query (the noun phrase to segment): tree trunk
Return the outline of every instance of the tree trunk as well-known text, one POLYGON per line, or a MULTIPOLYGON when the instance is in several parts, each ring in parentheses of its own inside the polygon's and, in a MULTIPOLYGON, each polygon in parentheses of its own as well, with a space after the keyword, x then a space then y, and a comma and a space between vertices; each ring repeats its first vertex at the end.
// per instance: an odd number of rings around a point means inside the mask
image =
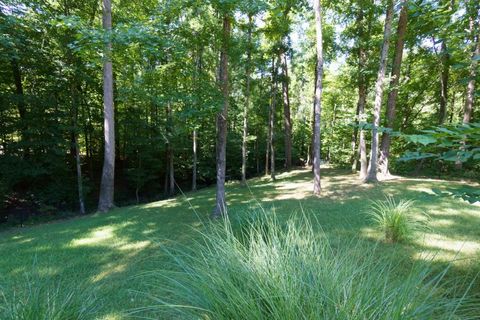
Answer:
POLYGON ((351 161, 352 164, 351 169, 352 173, 356 173, 357 169, 357 161, 358 163, 357 156, 357 150, 358 130, 359 120, 358 122, 359 116, 359 107, 357 103, 357 105, 355 117, 355 123, 354 121, 355 126, 352 133, 351 140, 351 148, 352 152, 351 161))
MULTIPOLYGON (((472 56, 470 71, 470 78, 468 82, 465 103, 464 108, 463 123, 470 123, 473 113, 474 100, 475 92, 475 80, 477 73, 478 58, 480 55, 480 33, 475 36, 473 33, 475 29, 473 25, 473 21, 472 20, 470 29, 475 40, 475 50, 472 56)), ((480 31, 480 22, 478 28, 480 31)))
POLYGON ((216 123, 217 127, 216 156, 216 173, 217 177, 216 196, 216 205, 212 215, 216 218, 227 214, 225 194, 226 155, 227 131, 227 120, 229 101, 228 68, 228 53, 231 23, 230 18, 226 13, 223 18, 223 33, 222 46, 220 58, 219 77, 223 98, 223 108, 217 115, 217 119, 216 123))
MULTIPOLYGON (((472 57, 470 69, 470 78, 467 85, 467 90, 465 99, 463 119, 463 123, 466 124, 470 123, 472 117, 473 111, 475 91, 475 80, 477 73, 477 68, 478 60, 477 60, 480 55, 480 34, 474 35, 475 30, 474 21, 472 17, 470 20, 470 30, 475 48, 472 57)), ((463 166, 462 162, 458 159, 455 164, 457 170, 461 170, 463 166)), ((461 147, 461 151, 465 150, 466 141, 462 141, 461 147)), ((480 21, 479 19, 478 28, 479 33, 480 31, 480 21)))
POLYGON ((171 105, 168 101, 166 111, 166 138, 167 140, 165 148, 166 160, 166 164, 165 187, 165 196, 173 196, 175 192, 174 167, 174 159, 172 139, 173 135, 173 122, 171 105))
POLYGON ((248 123, 247 118, 248 114, 248 110, 250 107, 250 90, 251 56, 251 45, 253 18, 252 14, 249 14, 248 20, 249 22, 247 36, 247 51, 246 74, 246 102, 244 107, 243 122, 243 128, 242 151, 242 174, 241 181, 242 185, 246 185, 246 178, 247 156, 247 149, 248 127, 248 123))
POLYGON ((72 81, 71 89, 72 101, 72 134, 74 157, 76 166, 77 184, 78 197, 79 205, 79 209, 81 214, 85 214, 85 209, 83 193, 83 183, 81 166, 81 162, 79 146, 78 139, 78 111, 79 107, 78 92, 76 85, 76 80, 75 77, 72 81))
MULTIPOLYGON (((309 144, 308 150, 307 165, 312 166, 312 174, 314 170, 313 163, 314 153, 315 125, 315 102, 314 103, 312 107, 311 129, 312 133, 311 138, 309 144)), ((318 59, 316 59, 315 69, 313 95, 313 100, 315 101, 315 98, 317 90, 316 91, 316 86, 318 78, 317 67, 318 69, 318 59)))
POLYGON ((319 0, 314 0, 315 21, 316 31, 316 52, 317 56, 316 71, 315 94, 314 101, 314 130, 313 134, 314 138, 313 149, 313 164, 314 186, 313 194, 318 196, 321 192, 320 169, 320 151, 321 125, 321 107, 322 89, 323 67, 323 48, 322 25, 321 5, 319 0))
POLYGON ((282 64, 283 72, 282 85, 283 99, 284 117, 285 151, 285 170, 290 171, 292 163, 292 125, 290 109, 289 88, 288 66, 287 61, 287 57, 285 53, 286 52, 282 52, 282 58, 283 62, 282 64))
POLYGON ((269 136, 270 154, 270 175, 272 180, 274 181, 276 180, 275 171, 275 134, 274 130, 275 118, 276 105, 277 85, 277 69, 278 65, 275 64, 275 59, 273 56, 272 61, 272 89, 270 109, 269 116, 270 114, 269 121, 269 126, 270 132, 269 136))
POLYGON ((449 63, 450 57, 447 48, 446 41, 443 39, 441 47, 441 63, 442 67, 440 81, 440 104, 438 120, 440 125, 441 125, 445 122, 447 113, 448 93, 449 69, 449 63))
MULTIPOLYGON (((110 40, 108 40, 104 49, 103 74, 104 115, 104 160, 100 190, 98 209, 101 212, 106 212, 114 207, 114 183, 115 161, 115 129, 113 95, 113 75, 111 55, 112 53, 112 45, 110 40)), ((111 0, 103 0, 103 29, 110 35, 112 26, 111 9, 111 0)))
POLYGON ((384 35, 379 66, 375 88, 374 118, 373 122, 372 131, 371 151, 369 168, 366 176, 364 182, 377 182, 377 176, 378 143, 378 128, 380 124, 380 115, 383 95, 384 83, 387 61, 389 44, 393 14, 393 0, 389 0, 387 6, 386 18, 385 19, 384 35))
POLYGON ((192 191, 196 191, 197 189, 197 130, 195 129, 193 130, 192 143, 193 141, 192 149, 193 153, 192 176, 192 191))
MULTIPOLYGON (((404 44, 404 39, 407 27, 408 11, 407 1, 403 0, 397 30, 397 40, 394 54, 393 63, 391 74, 390 89, 387 102, 386 121, 386 128, 393 129, 395 116, 396 102, 398 95, 398 87, 399 83, 402 59, 404 44)), ((389 176, 389 156, 391 140, 390 132, 383 132, 382 137, 379 165, 381 173, 385 176, 389 176)))
MULTIPOLYGON (((366 145, 365 132, 363 129, 366 119, 365 109, 367 93, 367 80, 365 70, 367 63, 367 57, 365 45, 365 31, 364 24, 365 20, 363 10, 360 6, 357 18, 358 36, 359 49, 358 47, 358 91, 357 114, 357 123, 359 128, 354 129, 353 137, 356 141, 356 132, 359 132, 358 156, 353 156, 354 160, 352 162, 352 171, 357 169, 357 159, 360 158, 360 167, 359 178, 362 180, 367 176, 367 151, 366 145)), ((371 25, 369 22, 369 29, 371 25)))

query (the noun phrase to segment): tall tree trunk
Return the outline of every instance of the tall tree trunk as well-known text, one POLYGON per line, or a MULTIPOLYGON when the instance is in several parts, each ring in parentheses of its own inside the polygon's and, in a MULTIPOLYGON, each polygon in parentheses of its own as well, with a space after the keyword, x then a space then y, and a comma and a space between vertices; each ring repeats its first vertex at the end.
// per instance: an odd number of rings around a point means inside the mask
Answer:
POLYGON ((256 136, 255 143, 255 149, 256 167, 256 174, 259 175, 260 173, 260 160, 259 151, 258 134, 256 129, 255 132, 255 138, 256 136))
POLYGON ((385 22, 383 43, 381 53, 375 88, 375 99, 373 116, 374 116, 372 131, 371 151, 370 162, 367 174, 364 180, 366 182, 377 182, 377 176, 378 143, 378 128, 380 124, 380 117, 383 94, 385 73, 386 71, 389 43, 391 33, 391 29, 393 14, 393 0, 388 0, 385 22))
POLYGON ((313 97, 314 103, 312 107, 311 129, 312 132, 311 137, 308 148, 307 165, 311 165, 312 167, 312 174, 314 170, 313 164, 314 154, 315 127, 315 99, 317 91, 316 88, 318 87, 316 86, 318 79, 318 75, 317 71, 318 65, 318 59, 316 59, 315 66, 314 84, 313 97))
POLYGON ((74 158, 75 159, 77 179, 77 189, 78 193, 79 209, 81 214, 85 214, 85 208, 83 192, 83 183, 81 165, 81 160, 78 139, 78 114, 79 106, 78 91, 76 85, 76 79, 72 79, 71 91, 72 99, 72 122, 73 126, 72 130, 74 158))
POLYGON ((440 84, 440 105, 438 119, 440 126, 445 122, 447 114, 448 94, 449 69, 450 56, 447 50, 447 45, 445 40, 443 40, 441 46, 441 65, 442 71, 441 69, 440 84))
MULTIPOLYGON (((474 100, 475 92, 475 79, 477 75, 477 71, 478 59, 480 56, 480 33, 476 35, 473 34, 475 29, 472 20, 470 27, 474 41, 475 45, 475 49, 472 57, 470 69, 470 78, 468 82, 467 89, 466 97, 464 106, 463 123, 470 123, 473 113, 474 100)), ((480 21, 478 24, 478 30, 480 30, 480 21)), ((478 19, 480 20, 480 16, 478 19)))
POLYGON ((217 115, 217 119, 216 123, 217 127, 216 156, 216 173, 217 177, 216 196, 216 205, 213 213, 213 217, 219 217, 227 214, 225 194, 226 155, 227 131, 227 120, 229 101, 228 68, 228 54, 231 23, 230 18, 226 13, 223 18, 223 33, 222 46, 220 58, 219 77, 223 98, 223 108, 217 115))
MULTIPOLYGON (((359 45, 358 52, 358 88, 357 117, 357 121, 359 133, 358 156, 357 158, 354 154, 354 161, 352 161, 352 169, 356 169, 357 165, 356 162, 358 157, 360 160, 360 168, 359 177, 362 181, 366 177, 368 164, 367 157, 367 150, 366 145, 365 132, 363 129, 366 119, 365 109, 367 93, 367 80, 365 70, 367 63, 367 55, 365 45, 365 25, 364 27, 365 19, 363 10, 360 5, 357 17, 358 35, 358 41, 359 45)), ((371 25, 369 20, 369 30, 371 25)), ((354 136, 355 134, 355 128, 354 130, 354 136)))
MULTIPOLYGON (((106 212, 114 207, 114 183, 115 161, 115 126, 114 115, 113 92, 113 75, 111 55, 112 53, 112 45, 109 39, 104 48, 103 75, 104 117, 104 160, 100 190, 98 209, 101 212, 106 212)), ((112 26, 111 7, 111 0, 103 0, 103 29, 110 35, 112 26)))
MULTIPOLYGON (((407 27, 408 9, 407 0, 403 0, 397 30, 397 40, 394 54, 393 63, 391 74, 390 89, 387 102, 386 119, 386 128, 393 129, 395 116, 396 102, 398 95, 398 87, 399 83, 402 59, 404 44, 404 40, 407 27)), ((385 176, 389 175, 389 156, 391 140, 390 132, 385 131, 382 135, 380 158, 379 162, 380 172, 385 176)))
POLYGON ((165 148, 166 161, 165 190, 165 196, 173 196, 175 192, 174 167, 174 159, 172 139, 173 137, 173 122, 172 124, 173 119, 172 114, 171 103, 168 101, 166 109, 166 138, 167 140, 165 148))
POLYGON ((313 164, 314 186, 313 194, 320 195, 321 191, 320 170, 320 160, 321 128, 321 105, 322 93, 323 63, 323 48, 322 25, 322 17, 320 0, 314 0, 315 21, 316 31, 316 52, 317 56, 316 71, 315 94, 314 101, 314 130, 313 134, 314 138, 313 149, 313 164))
POLYGON ((287 56, 285 52, 282 52, 282 66, 283 70, 282 85, 283 100, 284 116, 284 130, 285 140, 284 138, 285 146, 285 170, 290 171, 292 164, 292 125, 290 108, 289 89, 289 80, 288 71, 287 56))
MULTIPOLYGON (((468 82, 464 106, 463 115, 463 123, 466 124, 470 123, 473 113, 474 100, 475 92, 475 79, 477 74, 477 70, 478 58, 480 55, 480 17, 478 17, 478 30, 479 34, 475 34, 475 29, 474 20, 475 20, 472 16, 470 19, 470 32, 472 36, 472 41, 475 47, 472 57, 470 69, 470 78, 468 82)), ((457 170, 461 170, 463 166, 462 162, 458 159, 455 164, 457 170)), ((462 141, 461 146, 461 151, 465 150, 466 141, 462 141)))
POLYGON ((352 173, 356 173, 357 169, 357 164, 358 160, 356 154, 357 156, 357 150, 358 130, 359 120, 358 122, 359 116, 359 107, 357 103, 357 105, 355 117, 355 123, 354 121, 355 126, 352 132, 351 141, 351 151, 352 149, 351 162, 352 164, 351 169, 352 173))
POLYGON ((247 51, 246 74, 246 102, 244 106, 243 123, 243 128, 242 151, 242 174, 241 181, 242 185, 246 185, 247 149, 248 127, 248 121, 247 119, 248 115, 248 111, 250 107, 250 84, 251 62, 251 41, 252 37, 253 17, 250 13, 248 19, 249 22, 247 36, 247 51))
POLYGON ((192 191, 196 191, 197 189, 197 130, 195 129, 193 130, 192 143, 193 158, 192 171, 192 191))
POLYGON ((22 79, 22 75, 20 67, 17 58, 13 57, 11 61, 11 64, 14 81, 15 87, 15 92, 17 103, 17 107, 20 118, 20 136, 23 143, 23 156, 27 155, 29 152, 28 139, 26 131, 27 131, 26 120, 26 115, 27 111, 24 97, 24 93, 22 79))
POLYGON ((275 133, 274 129, 275 119, 276 106, 277 86, 277 71, 278 65, 275 64, 275 56, 272 59, 272 88, 270 109, 269 116, 270 114, 269 121, 269 126, 270 132, 269 136, 270 154, 270 175, 272 180, 274 181, 276 180, 275 171, 275 133))

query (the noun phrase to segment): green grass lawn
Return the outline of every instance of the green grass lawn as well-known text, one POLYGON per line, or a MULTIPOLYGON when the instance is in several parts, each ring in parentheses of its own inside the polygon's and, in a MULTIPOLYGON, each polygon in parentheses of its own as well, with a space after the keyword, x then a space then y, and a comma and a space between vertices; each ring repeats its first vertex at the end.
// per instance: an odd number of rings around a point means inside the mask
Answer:
MULTIPOLYGON (((47 283, 63 290, 67 287, 86 291, 95 295, 95 311, 98 319, 122 319, 129 310, 151 303, 144 293, 151 291, 149 271, 168 268, 170 259, 162 248, 181 243, 187 245, 194 240, 195 234, 192 229, 202 229, 214 205, 214 188, 207 188, 184 196, 143 205, 119 208, 107 214, 99 214, 25 228, 11 229, 0 233, 0 306, 3 300, 22 295, 32 287, 47 283)), ((480 206, 469 204, 461 200, 436 195, 434 190, 439 189, 473 187, 460 182, 420 179, 397 178, 374 185, 363 185, 357 181, 356 176, 344 171, 326 168, 322 172, 323 195, 320 199, 312 197, 311 173, 302 169, 279 175, 277 181, 273 183, 267 178, 250 179, 248 189, 236 183, 227 184, 227 196, 230 214, 235 215, 247 214, 260 206, 283 217, 303 213, 314 218, 332 242, 343 242, 358 237, 375 245, 383 237, 373 229, 367 214, 370 200, 382 199, 386 193, 395 197, 415 200, 417 213, 424 211, 430 215, 429 229, 418 234, 411 244, 388 244, 380 241, 378 252, 394 252, 399 264, 405 264, 406 268, 411 261, 421 261, 440 269, 450 264, 449 279, 466 279, 467 283, 474 281, 472 293, 480 296, 480 285, 475 276, 480 270, 480 206)))

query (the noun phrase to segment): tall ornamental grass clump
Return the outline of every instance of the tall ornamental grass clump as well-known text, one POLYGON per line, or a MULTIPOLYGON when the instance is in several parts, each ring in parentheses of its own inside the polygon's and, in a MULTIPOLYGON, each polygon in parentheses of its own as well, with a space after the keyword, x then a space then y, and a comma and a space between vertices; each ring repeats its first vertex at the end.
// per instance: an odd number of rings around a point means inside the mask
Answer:
POLYGON ((0 286, 0 319, 5 320, 86 320, 95 319, 95 315, 99 303, 92 290, 94 288, 88 288, 84 290, 64 286, 59 283, 54 283, 38 277, 26 277, 23 283, 21 283, 12 291, 3 291, 0 286))
POLYGON ((158 271, 156 283, 149 294, 153 305, 131 311, 136 315, 147 315, 151 318, 178 319, 280 319, 284 320, 313 319, 449 319, 455 316, 464 299, 450 299, 446 297, 447 291, 440 284, 443 274, 436 276, 431 274, 429 270, 419 266, 415 267, 405 276, 400 276, 396 268, 387 257, 377 254, 374 248, 358 240, 332 246, 323 233, 318 234, 307 219, 290 220, 284 225, 269 217, 260 224, 251 223, 247 241, 236 236, 229 222, 216 226, 201 235, 202 240, 183 248, 170 251, 174 263, 169 270, 158 271))
POLYGON ((402 242, 410 240, 412 238, 416 231, 427 228, 426 227, 424 220, 418 219, 415 210, 415 202, 411 200, 401 200, 397 202, 392 196, 386 196, 384 200, 372 201, 369 214, 378 230, 382 232, 385 236, 386 241, 391 242, 402 242))

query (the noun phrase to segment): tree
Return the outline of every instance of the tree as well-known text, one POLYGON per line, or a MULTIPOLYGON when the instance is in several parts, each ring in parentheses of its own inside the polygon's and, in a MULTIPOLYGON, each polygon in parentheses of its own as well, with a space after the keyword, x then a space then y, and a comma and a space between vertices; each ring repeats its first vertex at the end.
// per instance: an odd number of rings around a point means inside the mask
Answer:
MULTIPOLYGON (((397 38, 393 61, 391 74, 390 87, 390 91, 388 95, 386 115, 386 129, 392 129, 393 127, 395 116, 396 103, 398 95, 398 90, 404 44, 404 40, 407 27, 407 23, 408 9, 407 0, 402 0, 402 7, 400 13, 397 30, 397 38)), ((389 169, 389 160, 391 139, 389 131, 384 131, 382 135, 380 156, 379 163, 380 170, 383 175, 386 176, 390 174, 389 169)))
MULTIPOLYGON (((365 19, 362 6, 360 7, 357 15, 357 19, 356 23, 358 27, 358 85, 357 120, 360 127, 359 142, 358 151, 360 159, 360 170, 359 175, 360 179, 364 179, 367 174, 368 163, 367 156, 367 151, 365 135, 365 130, 363 130, 363 123, 365 122, 366 118, 365 110, 367 94, 367 79, 366 75, 367 55, 365 45, 366 47, 365 34, 365 19)), ((356 170, 356 160, 354 160, 352 167, 356 170)))
POLYGON ((271 99, 269 113, 269 135, 270 157, 270 175, 272 180, 276 181, 275 170, 275 120, 277 88, 278 84, 277 83, 277 72, 278 64, 275 63, 275 55, 272 58, 272 66, 271 89, 271 99))
POLYGON ((248 16, 247 39, 247 47, 246 76, 246 89, 245 98, 246 100, 244 108, 243 121, 242 151, 242 176, 241 181, 242 185, 246 185, 247 157, 247 151, 248 129, 248 121, 247 119, 248 115, 248 111, 250 107, 250 97, 251 93, 250 84, 251 71, 252 37, 253 20, 253 16, 250 12, 248 16))
POLYGON ((103 0, 103 27, 106 33, 108 39, 105 44, 103 62, 103 87, 104 109, 104 160, 101 183, 98 209, 101 213, 108 211, 114 207, 114 183, 115 161, 115 129, 114 112, 113 89, 112 48, 112 44, 110 39, 112 28, 112 23, 111 0, 103 0))
POLYGON ((321 110, 322 87, 323 71, 323 48, 322 25, 322 17, 320 0, 314 0, 315 21, 316 37, 316 51, 317 55, 316 70, 315 93, 314 100, 314 130, 313 134, 314 138, 313 147, 313 163, 314 185, 313 193, 318 196, 321 192, 320 169, 320 132, 321 110))
POLYGON ((467 91, 465 101, 463 119, 463 123, 470 123, 473 113, 474 100, 475 92, 475 82, 477 74, 477 70, 478 60, 480 60, 480 15, 477 18, 477 31, 475 35, 475 22, 474 17, 470 17, 470 32, 473 42, 475 48, 471 58, 470 72, 467 87, 467 91))
POLYGON ((389 43, 391 31, 391 27, 393 16, 393 0, 388 0, 387 4, 387 8, 385 21, 383 42, 382 46, 380 59, 375 88, 375 95, 374 110, 373 114, 374 118, 372 128, 372 133, 371 150, 370 161, 367 175, 364 180, 364 182, 377 182, 377 170, 378 148, 378 128, 380 124, 380 116, 383 94, 384 84, 384 80, 386 69, 386 62, 388 54, 389 43))
POLYGON ((227 123, 229 100, 228 67, 228 57, 231 23, 231 17, 225 12, 223 18, 222 44, 219 68, 219 77, 221 89, 223 97, 223 105, 221 111, 217 114, 216 121, 217 128, 216 149, 216 179, 217 183, 216 188, 216 205, 213 213, 213 217, 216 218, 227 214, 226 208, 225 189, 226 159, 227 127, 227 123))
POLYGON ((284 118, 285 142, 285 168, 288 172, 291 168, 292 164, 292 124, 290 107, 289 88, 288 68, 287 61, 287 57, 286 53, 282 51, 281 57, 283 74, 282 75, 282 90, 283 96, 284 118))

